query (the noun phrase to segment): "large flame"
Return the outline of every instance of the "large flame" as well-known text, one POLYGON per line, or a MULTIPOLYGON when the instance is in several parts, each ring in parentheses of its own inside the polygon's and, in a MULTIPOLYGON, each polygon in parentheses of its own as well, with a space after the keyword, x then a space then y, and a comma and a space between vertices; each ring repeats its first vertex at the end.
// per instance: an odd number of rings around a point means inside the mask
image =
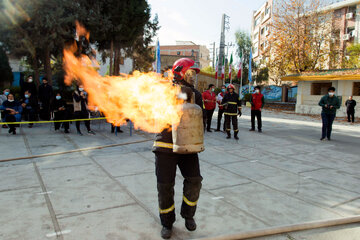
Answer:
MULTIPOLYGON (((108 76, 104 77, 99 74, 94 66, 95 60, 83 54, 79 57, 75 56, 77 49, 76 43, 70 47, 64 50, 64 69, 66 73, 65 83, 70 85, 74 80, 82 83, 88 95, 89 106, 95 106, 107 117, 108 121, 117 125, 124 124, 127 118, 133 122, 135 128, 154 133, 160 132, 170 125, 176 125, 180 122, 181 114, 177 105, 184 103, 177 97, 180 91, 178 87, 172 85, 170 79, 163 78, 158 74, 153 72, 147 73, 134 72, 132 75, 123 76, 108 76)), ((79 25, 77 34, 89 37, 88 33, 79 25)))

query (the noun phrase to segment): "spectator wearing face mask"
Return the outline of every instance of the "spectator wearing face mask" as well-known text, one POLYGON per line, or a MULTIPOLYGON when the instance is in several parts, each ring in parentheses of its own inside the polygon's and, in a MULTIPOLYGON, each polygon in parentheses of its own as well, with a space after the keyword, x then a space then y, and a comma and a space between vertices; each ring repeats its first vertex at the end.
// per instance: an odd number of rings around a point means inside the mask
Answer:
MULTIPOLYGON (((7 96, 9 95, 10 91, 9 89, 6 89, 4 90, 2 95, 0 95, 0 107, 6 100, 7 102, 7 96)), ((1 121, 5 122, 5 118, 4 115, 1 115, 1 121)), ((7 125, 3 124, 5 125, 2 125, 2 128, 8 128, 7 125)))
POLYGON ((207 132, 212 132, 211 129, 211 122, 214 111, 216 107, 216 94, 214 93, 215 89, 215 86, 212 84, 210 84, 208 90, 203 93, 202 95, 205 107, 206 113, 206 126, 207 132))
MULTIPOLYGON (((0 110, 3 110, 4 112, 5 122, 19 122, 21 121, 21 117, 22 109, 21 105, 19 102, 15 101, 14 95, 10 93, 8 96, 7 100, 3 102, 4 103, 0 106, 0 110)), ((9 133, 12 133, 14 136, 16 133, 16 127, 18 127, 18 124, 9 124, 9 133)))
MULTIPOLYGON (((67 120, 69 119, 69 116, 68 107, 66 103, 62 98, 61 93, 57 92, 55 98, 52 103, 52 110, 54 113, 54 123, 55 131, 57 131, 60 129, 61 123, 56 121, 67 120)), ((64 133, 69 133, 69 122, 64 122, 63 121, 64 133)))
MULTIPOLYGON (((21 105, 23 109, 23 115, 25 120, 28 121, 32 122, 37 120, 37 116, 38 104, 37 100, 28 89, 24 94, 24 98, 21 101, 21 105)), ((31 128, 33 127, 33 123, 29 123, 28 127, 31 128)))
POLYGON ((255 131, 255 117, 257 118, 258 128, 258 132, 262 132, 262 127, 261 110, 264 106, 265 103, 263 94, 260 93, 260 88, 261 87, 257 86, 253 89, 255 89, 255 93, 251 95, 250 101, 251 105, 251 129, 248 131, 255 131))
MULTIPOLYGON (((74 117, 77 119, 88 119, 89 117, 89 112, 87 106, 87 94, 84 90, 84 89, 83 85, 79 85, 73 94, 74 113, 74 117)), ((95 133, 91 130, 90 125, 90 121, 88 120, 84 120, 84 122, 88 132, 88 134, 95 135, 95 133)), ((80 121, 76 121, 76 125, 78 135, 83 135, 80 129, 80 121)))
MULTIPOLYGON (((224 107, 221 104, 222 101, 226 93, 226 87, 224 84, 221 88, 221 92, 217 95, 217 100, 216 98, 218 105, 218 112, 217 127, 216 132, 220 131, 221 122, 223 115, 224 111, 224 107)), ((225 120, 223 126, 223 131, 225 131, 225 120)))
POLYGON ((335 96, 335 90, 337 90, 333 87, 328 88, 328 94, 322 97, 319 103, 319 104, 322 108, 321 116, 322 120, 322 132, 321 141, 325 140, 326 136, 329 141, 331 140, 331 135, 333 122, 336 116, 336 110, 340 108, 340 102, 337 96, 335 96))
POLYGON ((21 88, 21 95, 24 96, 25 92, 26 91, 30 91, 34 98, 37 98, 37 89, 35 83, 34 83, 32 75, 30 75, 22 85, 21 88))
POLYGON ((345 103, 346 109, 347 107, 347 112, 348 122, 350 122, 354 123, 355 119, 355 110, 356 102, 353 98, 353 96, 349 96, 348 100, 345 103))
POLYGON ((43 82, 39 87, 39 100, 41 104, 41 108, 40 117, 45 120, 50 120, 50 107, 51 101, 53 97, 53 91, 52 86, 48 84, 48 80, 45 76, 42 81, 43 82))

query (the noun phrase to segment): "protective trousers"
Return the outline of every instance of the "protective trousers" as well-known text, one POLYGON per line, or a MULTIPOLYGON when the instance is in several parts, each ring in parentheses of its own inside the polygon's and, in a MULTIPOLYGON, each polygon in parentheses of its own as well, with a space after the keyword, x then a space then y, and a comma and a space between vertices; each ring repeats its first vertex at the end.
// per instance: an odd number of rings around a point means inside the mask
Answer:
POLYGON ((234 132, 236 133, 240 130, 238 130, 238 126, 237 115, 226 115, 225 113, 225 123, 226 131, 229 132, 231 131, 230 123, 232 120, 232 124, 234 132))
POLYGON ((175 221, 175 218, 174 189, 177 165, 178 165, 184 179, 183 186, 183 200, 181 208, 181 216, 184 218, 191 218, 195 215, 197 203, 199 196, 202 183, 201 185, 202 178, 200 174, 199 161, 197 154, 182 155, 173 153, 155 152, 157 184, 160 220, 162 225, 170 229, 175 221))

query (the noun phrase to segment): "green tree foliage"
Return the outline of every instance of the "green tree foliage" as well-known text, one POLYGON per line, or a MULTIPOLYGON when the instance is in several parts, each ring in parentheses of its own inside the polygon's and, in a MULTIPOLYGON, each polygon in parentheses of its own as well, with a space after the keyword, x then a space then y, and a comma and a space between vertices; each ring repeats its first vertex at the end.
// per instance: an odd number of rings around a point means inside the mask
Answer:
POLYGON ((347 48, 347 51, 349 58, 346 60, 345 65, 348 68, 360 68, 360 44, 353 44, 347 48))
POLYGON ((3 87, 7 87, 11 84, 13 80, 13 76, 11 68, 9 64, 8 58, 4 49, 1 45, 0 48, 0 87, 3 88, 3 87))
POLYGON ((215 70, 212 66, 208 66, 203 68, 202 67, 201 72, 203 72, 209 74, 213 74, 215 77, 215 70))
MULTIPOLYGON (((243 82, 244 85, 248 83, 248 71, 249 67, 250 51, 251 47, 252 47, 250 35, 248 32, 242 30, 238 30, 235 34, 236 41, 237 47, 237 53, 239 57, 240 57, 243 52, 243 72, 242 76, 243 82)), ((254 62, 252 65, 254 70, 255 65, 254 62)))

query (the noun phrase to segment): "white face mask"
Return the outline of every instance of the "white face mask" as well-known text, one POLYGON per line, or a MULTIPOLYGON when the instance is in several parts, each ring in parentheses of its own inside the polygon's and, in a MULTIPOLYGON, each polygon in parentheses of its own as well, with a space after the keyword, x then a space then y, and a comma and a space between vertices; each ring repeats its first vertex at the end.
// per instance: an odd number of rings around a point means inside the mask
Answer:
POLYGON ((83 88, 79 88, 79 91, 83 91, 85 89, 83 88))
POLYGON ((10 99, 7 101, 11 102, 15 101, 12 99, 11 101, 10 99))
POLYGON ((34 79, 30 78, 29 77, 28 82, 32 83, 30 82, 33 82, 33 80, 34 79))
POLYGON ((331 92, 327 93, 330 95, 328 96, 334 96, 335 93, 331 92))
POLYGON ((255 93, 259 93, 260 91, 259 90, 255 90, 255 93))

